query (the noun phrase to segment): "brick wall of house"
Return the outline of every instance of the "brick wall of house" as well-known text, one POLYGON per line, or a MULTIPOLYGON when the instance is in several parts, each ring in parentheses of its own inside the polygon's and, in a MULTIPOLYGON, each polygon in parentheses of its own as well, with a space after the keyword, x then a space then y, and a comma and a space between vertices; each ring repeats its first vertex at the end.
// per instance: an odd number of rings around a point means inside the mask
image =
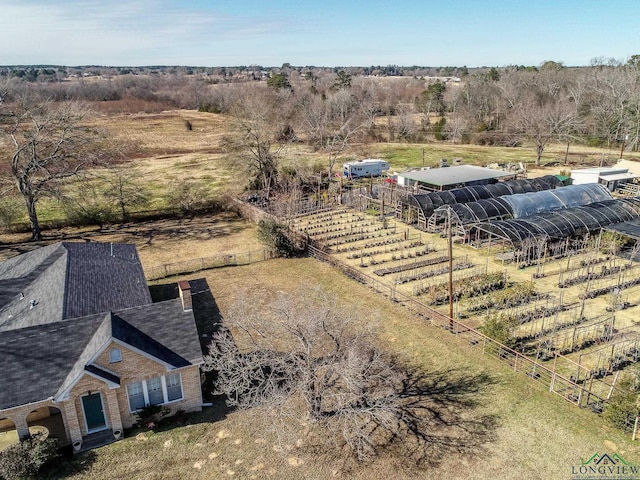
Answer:
MULTIPOLYGON (((135 414, 131 413, 126 387, 128 383, 151 379, 158 376, 168 374, 165 366, 134 351, 114 342, 97 358, 94 364, 114 373, 120 377, 121 387, 115 390, 123 428, 131 428, 136 422, 135 414), (122 354, 122 361, 110 364, 109 353, 112 348, 118 348, 122 354)), ((167 405, 172 414, 179 410, 188 412, 201 410, 202 398, 199 369, 196 365, 180 369, 183 392, 183 400, 174 402, 167 405)))
MULTIPOLYGON (((81 397, 90 392, 101 392, 105 417, 109 429, 131 428, 136 422, 135 414, 130 413, 126 384, 130 382, 144 380, 167 374, 165 366, 115 342, 99 356, 94 364, 119 376, 121 381, 121 386, 110 391, 106 383, 92 376, 85 374, 70 391, 68 400, 55 404, 49 400, 2 411, 0 415, 0 430, 16 428, 21 435, 28 434, 26 418, 31 414, 29 421, 49 416, 48 406, 56 407, 61 411, 69 439, 74 442, 87 434, 81 397), (122 353, 122 362, 110 363, 109 356, 110 348, 119 348, 122 353)), ((167 405, 172 414, 179 410, 187 412, 200 411, 202 407, 202 396, 199 366, 190 366, 178 370, 181 374, 183 399, 167 405)))
POLYGON ((31 422, 50 416, 49 407, 54 407, 61 411, 64 419, 63 404, 55 404, 50 400, 44 400, 44 401, 17 407, 11 409, 3 410, 0 414, 0 431, 16 429, 21 437, 28 435, 27 419, 31 422))
POLYGON ((4 419, 0 419, 0 432, 8 430, 12 430, 15 426, 14 421, 8 418, 2 418, 4 419))
POLYGON ((102 401, 104 409, 104 413, 108 429, 113 427, 112 417, 107 400, 107 395, 108 387, 104 382, 89 375, 85 374, 76 384, 71 390, 69 394, 70 399, 73 403, 82 435, 83 436, 87 435, 87 432, 84 418, 84 414, 81 397, 89 393, 101 392, 102 401))

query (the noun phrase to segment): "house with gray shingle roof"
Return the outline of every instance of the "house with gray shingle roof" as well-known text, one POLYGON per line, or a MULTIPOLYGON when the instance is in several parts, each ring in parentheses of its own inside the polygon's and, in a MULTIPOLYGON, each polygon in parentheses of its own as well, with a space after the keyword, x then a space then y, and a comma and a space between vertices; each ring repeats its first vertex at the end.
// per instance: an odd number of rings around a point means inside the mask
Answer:
POLYGON ((134 425, 137 411, 147 405, 162 405, 174 412, 201 410, 202 396, 199 367, 203 359, 191 303, 189 282, 180 282, 180 298, 153 303, 135 246, 123 244, 77 243, 62 242, 44 247, 0 263, 0 378, 4 379, 0 393, 0 431, 15 428, 22 439, 29 435, 29 425, 48 424, 50 433, 79 450, 91 445, 91 439, 118 440, 124 429, 134 425))

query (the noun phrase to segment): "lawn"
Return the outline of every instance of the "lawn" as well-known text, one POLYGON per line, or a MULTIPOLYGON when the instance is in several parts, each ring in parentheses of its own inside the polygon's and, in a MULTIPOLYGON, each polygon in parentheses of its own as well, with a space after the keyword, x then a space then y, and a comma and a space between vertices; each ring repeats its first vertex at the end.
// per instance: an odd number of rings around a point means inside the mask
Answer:
POLYGON ((507 478, 569 478, 572 466, 588 459, 595 453, 617 453, 630 463, 640 463, 640 450, 628 437, 606 425, 602 419, 589 411, 580 410, 494 359, 486 357, 447 332, 433 327, 365 287, 348 279, 330 267, 311 259, 279 259, 247 266, 219 269, 199 273, 189 278, 205 278, 222 316, 238 298, 238 292, 246 290, 289 291, 301 284, 316 285, 336 293, 340 301, 347 302, 361 313, 361 318, 379 321, 379 339, 384 347, 403 355, 429 371, 443 372, 452 379, 461 374, 473 375, 486 373, 492 382, 475 399, 478 404, 466 413, 471 416, 493 416, 497 422, 492 434, 472 452, 460 453, 451 451, 434 458, 437 465, 420 474, 406 470, 398 459, 386 458, 349 470, 334 456, 315 454, 307 449, 302 438, 296 443, 284 444, 270 431, 258 431, 247 412, 224 412, 217 406, 193 417, 191 425, 129 437, 122 441, 78 457, 74 467, 80 471, 66 473, 73 479, 142 478, 152 479, 257 478, 351 478, 355 479, 400 478, 482 479, 507 478))

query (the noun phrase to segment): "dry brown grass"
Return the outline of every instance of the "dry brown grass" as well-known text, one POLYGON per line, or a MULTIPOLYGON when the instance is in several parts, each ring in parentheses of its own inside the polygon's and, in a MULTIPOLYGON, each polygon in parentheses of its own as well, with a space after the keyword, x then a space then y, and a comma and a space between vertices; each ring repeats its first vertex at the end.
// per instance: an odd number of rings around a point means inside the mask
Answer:
POLYGON ((123 243, 132 243, 136 245, 142 262, 145 268, 197 258, 251 251, 261 248, 256 236, 256 228, 254 224, 231 214, 220 214, 190 218, 150 221, 110 226, 101 230, 94 228, 52 230, 46 232, 46 242, 28 242, 29 234, 0 235, 0 241, 8 244, 0 252, 0 260, 57 241, 93 241, 123 243))
POLYGON ((597 452, 618 452, 628 463, 640 462, 640 448, 619 432, 607 426, 601 418, 587 411, 580 410, 494 359, 486 357, 447 332, 433 327, 365 287, 348 279, 333 269, 312 259, 288 260, 280 259, 248 266, 220 269, 195 275, 190 278, 205 277, 223 317, 229 306, 238 300, 237 292, 244 288, 290 290, 300 284, 317 285, 334 292, 357 309, 363 318, 381 318, 380 339, 387 348, 404 354, 429 370, 457 369, 472 373, 486 372, 497 382, 480 400, 477 415, 496 415, 498 422, 495 440, 487 443, 475 454, 451 454, 440 458, 440 464, 420 473, 406 470, 397 459, 381 459, 371 464, 345 471, 341 462, 333 456, 315 455, 293 443, 283 445, 269 432, 257 431, 243 412, 232 413, 217 422, 208 423, 216 415, 212 412, 199 417, 204 423, 131 438, 94 452, 84 471, 68 476, 75 479, 138 478, 202 479, 207 478, 271 478, 294 479, 312 478, 385 479, 439 478, 448 480, 473 478, 483 480, 502 478, 524 479, 569 478, 572 467, 597 452))

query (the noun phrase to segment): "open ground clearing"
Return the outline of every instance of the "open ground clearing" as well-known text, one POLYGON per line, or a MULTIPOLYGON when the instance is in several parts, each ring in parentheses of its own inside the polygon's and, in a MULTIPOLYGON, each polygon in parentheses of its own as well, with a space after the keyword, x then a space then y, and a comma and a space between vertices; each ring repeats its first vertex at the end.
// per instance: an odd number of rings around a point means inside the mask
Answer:
POLYGON ((242 253, 262 248, 256 238, 256 225, 230 213, 188 218, 139 222, 120 225, 111 225, 101 229, 95 228, 70 228, 50 230, 46 232, 46 240, 42 242, 28 242, 29 234, 0 234, 0 242, 6 244, 0 250, 0 260, 58 241, 91 241, 129 243, 135 244, 144 267, 148 268, 181 261, 224 254, 242 253))

